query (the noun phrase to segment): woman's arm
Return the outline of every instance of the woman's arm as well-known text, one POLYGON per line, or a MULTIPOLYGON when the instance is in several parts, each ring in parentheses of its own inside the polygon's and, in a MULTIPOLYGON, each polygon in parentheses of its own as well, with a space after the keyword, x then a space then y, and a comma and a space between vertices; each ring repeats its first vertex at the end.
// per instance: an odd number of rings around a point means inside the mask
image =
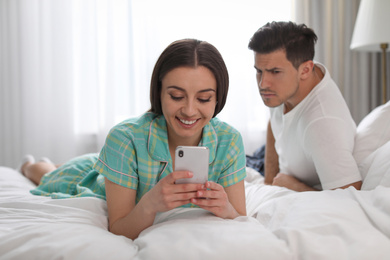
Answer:
POLYGON ((203 184, 175 184, 176 179, 191 178, 193 174, 186 171, 176 171, 168 175, 161 180, 149 191, 145 194, 137 204, 135 203, 136 197, 136 190, 126 188, 112 182, 105 178, 106 197, 108 210, 109 222, 109 230, 113 233, 119 235, 123 235, 131 239, 135 239, 145 229, 149 227, 153 224, 157 212, 163 212, 190 203, 191 199, 195 198, 198 190, 202 189, 203 184))
POLYGON ((244 216, 246 216, 246 204, 245 191, 244 180, 241 181, 231 186, 225 188, 225 192, 227 193, 229 201, 235 209, 239 215, 244 216))
POLYGON ((143 230, 152 225, 156 214, 152 212, 147 212, 147 208, 139 204, 136 206, 135 202, 136 196, 136 190, 127 188, 114 183, 105 178, 106 197, 108 210, 109 224, 109 231, 118 235, 123 235, 131 239, 135 239, 143 230))

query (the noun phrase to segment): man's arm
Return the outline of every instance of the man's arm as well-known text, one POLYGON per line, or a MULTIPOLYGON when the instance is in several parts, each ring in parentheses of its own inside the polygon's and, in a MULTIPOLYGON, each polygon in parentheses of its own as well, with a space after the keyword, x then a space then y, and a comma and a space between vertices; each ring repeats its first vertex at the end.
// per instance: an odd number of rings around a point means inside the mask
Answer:
POLYGON ((273 180, 278 173, 279 172, 278 155, 275 148, 275 139, 271 128, 271 124, 270 122, 268 123, 266 139, 265 154, 265 163, 264 168, 265 174, 265 181, 264 179, 265 184, 271 185, 273 182, 273 180))
MULTIPOLYGON (((362 181, 357 181, 359 182, 355 182, 338 188, 343 189, 345 189, 351 186, 355 187, 357 190, 360 190, 362 185, 362 181)), ((335 189, 337 189, 336 187, 335 189)))
POLYGON ((307 191, 317 191, 319 190, 312 188, 314 187, 309 186, 304 183, 300 181, 294 177, 293 176, 282 173, 278 173, 276 177, 274 179, 272 185, 277 186, 283 187, 296 191, 300 192, 307 191))
MULTIPOLYGON (((290 175, 285 174, 281 173, 278 173, 276 177, 274 179, 272 185, 283 187, 285 187, 292 190, 300 192, 307 191, 318 191, 318 190, 310 186, 309 186, 290 175)), ((351 186, 355 187, 358 190, 360 190, 362 183, 362 181, 358 181, 341 187, 335 188, 333 189, 345 189, 351 186)))

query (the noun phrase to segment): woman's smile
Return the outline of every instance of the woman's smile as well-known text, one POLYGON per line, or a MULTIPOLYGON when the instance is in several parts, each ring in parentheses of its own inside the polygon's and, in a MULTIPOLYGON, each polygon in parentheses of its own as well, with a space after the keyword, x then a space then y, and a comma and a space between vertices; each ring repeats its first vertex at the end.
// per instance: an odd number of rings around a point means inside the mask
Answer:
POLYGON ((190 128, 194 126, 198 121, 198 119, 192 120, 187 120, 179 118, 177 118, 180 123, 183 127, 190 128))

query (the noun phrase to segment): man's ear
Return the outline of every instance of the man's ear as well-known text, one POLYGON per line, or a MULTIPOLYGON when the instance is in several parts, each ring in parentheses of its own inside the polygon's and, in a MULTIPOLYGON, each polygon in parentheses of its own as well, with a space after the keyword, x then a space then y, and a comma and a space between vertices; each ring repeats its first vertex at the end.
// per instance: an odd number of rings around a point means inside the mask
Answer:
POLYGON ((305 79, 309 78, 309 77, 313 71, 314 67, 314 62, 311 60, 304 62, 299 66, 298 70, 300 77, 301 80, 305 80, 305 79))

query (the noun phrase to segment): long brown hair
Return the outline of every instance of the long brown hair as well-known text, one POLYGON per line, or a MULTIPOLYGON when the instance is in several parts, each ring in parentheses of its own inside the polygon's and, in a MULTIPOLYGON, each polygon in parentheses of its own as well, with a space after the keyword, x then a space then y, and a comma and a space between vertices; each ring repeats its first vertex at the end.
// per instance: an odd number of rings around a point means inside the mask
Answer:
POLYGON ((150 96, 151 108, 149 111, 157 114, 162 115, 161 100, 161 94, 162 80, 167 73, 176 68, 181 67, 190 67, 195 68, 198 66, 203 66, 209 69, 213 74, 217 83, 217 103, 213 117, 215 117, 223 108, 226 102, 229 84, 229 78, 227 68, 223 59, 220 53, 214 46, 207 42, 194 39, 183 39, 172 43, 162 52, 155 65, 152 76, 150 87, 150 96))

